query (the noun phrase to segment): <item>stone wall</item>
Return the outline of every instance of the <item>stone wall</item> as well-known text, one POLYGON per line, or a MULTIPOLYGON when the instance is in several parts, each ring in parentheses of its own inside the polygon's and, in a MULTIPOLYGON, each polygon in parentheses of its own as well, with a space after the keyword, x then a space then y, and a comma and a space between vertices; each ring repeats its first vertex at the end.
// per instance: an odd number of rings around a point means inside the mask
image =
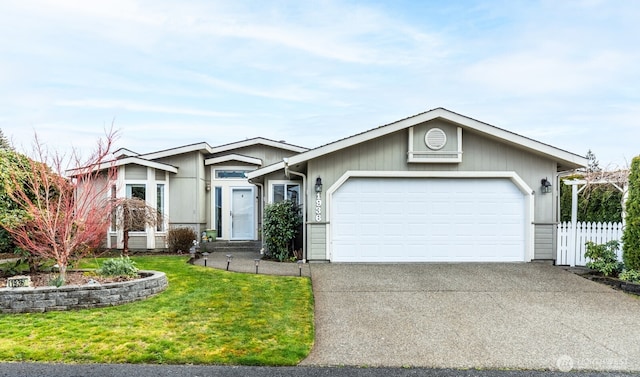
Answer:
POLYGON ((148 298, 165 290, 168 286, 168 280, 165 273, 156 271, 139 271, 142 278, 136 280, 98 285, 85 285, 81 286, 73 285, 58 287, 18 288, 0 288, 0 313, 15 313, 38 312, 94 308, 119 305, 148 298))

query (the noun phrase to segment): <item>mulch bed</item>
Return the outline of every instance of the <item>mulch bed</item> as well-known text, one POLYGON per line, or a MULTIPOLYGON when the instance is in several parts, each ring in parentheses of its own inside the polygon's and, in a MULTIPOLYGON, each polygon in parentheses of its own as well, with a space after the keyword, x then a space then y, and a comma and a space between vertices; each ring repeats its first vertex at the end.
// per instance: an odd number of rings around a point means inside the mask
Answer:
MULTIPOLYGON (((71 271, 67 271, 66 285, 87 285, 91 279, 101 284, 134 280, 138 278, 120 277, 106 277, 100 276, 92 272, 71 271)), ((31 287, 40 287, 53 286, 52 281, 59 275, 56 273, 37 273, 33 274, 25 274, 22 276, 30 276, 31 280, 31 287)), ((7 278, 0 278, 0 288, 6 287, 7 278)))

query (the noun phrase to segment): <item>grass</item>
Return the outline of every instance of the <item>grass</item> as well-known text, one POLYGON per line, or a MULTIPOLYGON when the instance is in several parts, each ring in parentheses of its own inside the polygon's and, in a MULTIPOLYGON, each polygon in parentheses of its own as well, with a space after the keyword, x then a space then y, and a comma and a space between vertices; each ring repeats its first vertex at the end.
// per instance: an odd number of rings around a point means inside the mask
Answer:
POLYGON ((308 354, 313 343, 313 297, 309 278, 282 277, 228 272, 186 264, 184 257, 168 257, 148 256, 132 258, 139 268, 163 271, 169 278, 169 289, 157 296, 148 300, 115 307, 76 311, 10 315, 0 315, 0 362, 17 361, 98 363, 228 364, 233 365, 295 365, 308 354))

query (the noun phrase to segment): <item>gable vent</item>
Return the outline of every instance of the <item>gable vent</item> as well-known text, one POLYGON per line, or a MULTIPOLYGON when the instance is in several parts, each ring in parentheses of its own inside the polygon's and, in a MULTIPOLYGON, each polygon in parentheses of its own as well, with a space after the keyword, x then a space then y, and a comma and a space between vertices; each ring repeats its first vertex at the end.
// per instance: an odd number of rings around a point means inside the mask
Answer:
POLYGON ((425 135, 425 143, 428 148, 432 150, 439 150, 445 146, 447 140, 446 134, 442 129, 438 128, 431 128, 425 135))

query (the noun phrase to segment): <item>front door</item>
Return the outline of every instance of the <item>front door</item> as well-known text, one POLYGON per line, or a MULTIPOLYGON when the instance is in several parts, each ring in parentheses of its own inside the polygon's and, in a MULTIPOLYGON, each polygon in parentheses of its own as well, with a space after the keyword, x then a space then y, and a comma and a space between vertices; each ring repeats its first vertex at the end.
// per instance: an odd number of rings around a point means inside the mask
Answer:
POLYGON ((252 187, 245 187, 241 188, 232 188, 231 225, 231 240, 254 240, 254 214, 255 210, 254 205, 254 192, 252 187))

